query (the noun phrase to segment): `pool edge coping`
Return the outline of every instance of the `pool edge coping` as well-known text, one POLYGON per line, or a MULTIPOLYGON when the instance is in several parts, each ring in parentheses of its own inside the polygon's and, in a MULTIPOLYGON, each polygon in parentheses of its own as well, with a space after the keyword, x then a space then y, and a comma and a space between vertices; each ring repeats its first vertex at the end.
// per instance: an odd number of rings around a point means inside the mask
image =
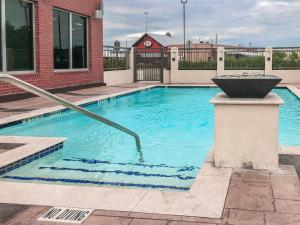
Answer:
POLYGON ((18 168, 26 165, 27 164, 51 154, 57 151, 63 147, 63 144, 66 138, 46 137, 38 137, 16 136, 0 136, 0 142, 25 144, 4 153, 0 154, 0 177, 7 173, 18 168))

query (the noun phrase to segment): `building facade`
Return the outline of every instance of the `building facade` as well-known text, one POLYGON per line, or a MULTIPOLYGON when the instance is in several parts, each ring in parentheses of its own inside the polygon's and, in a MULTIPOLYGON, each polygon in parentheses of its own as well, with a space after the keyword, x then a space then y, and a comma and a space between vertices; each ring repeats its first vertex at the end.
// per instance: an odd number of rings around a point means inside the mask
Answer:
MULTIPOLYGON (((25 0, 1 0, 1 53, 0 68, 2 72, 10 74, 39 87, 47 90, 86 85, 99 85, 103 84, 103 61, 102 57, 103 33, 103 24, 102 19, 95 17, 96 11, 99 7, 101 0, 37 0, 33 1, 25 0)), ((0 97, 24 92, 22 90, 10 85, 6 84, 0 82, 0 97)))
POLYGON ((172 38, 166 35, 160 35, 148 33, 146 33, 134 43, 132 47, 139 49, 145 49, 150 51, 148 52, 155 52, 155 51, 159 52, 161 48, 168 48, 168 44, 169 46, 172 42, 172 38))

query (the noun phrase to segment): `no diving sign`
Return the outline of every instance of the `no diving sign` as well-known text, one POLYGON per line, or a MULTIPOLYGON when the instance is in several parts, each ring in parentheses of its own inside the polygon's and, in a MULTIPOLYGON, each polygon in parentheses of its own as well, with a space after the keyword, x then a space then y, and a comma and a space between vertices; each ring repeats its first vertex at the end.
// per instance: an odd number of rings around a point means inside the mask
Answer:
POLYGON ((53 207, 39 218, 38 221, 60 222, 67 223, 80 224, 91 214, 93 210, 89 209, 83 209, 69 208, 57 207, 53 207))

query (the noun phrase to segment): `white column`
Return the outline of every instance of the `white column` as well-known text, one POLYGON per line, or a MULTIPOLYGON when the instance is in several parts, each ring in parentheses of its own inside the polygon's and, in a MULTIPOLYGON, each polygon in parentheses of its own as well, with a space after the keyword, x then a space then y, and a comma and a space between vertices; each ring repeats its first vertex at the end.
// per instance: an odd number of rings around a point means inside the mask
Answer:
POLYGON ((172 47, 171 50, 171 64, 170 79, 170 83, 173 83, 174 78, 173 80, 172 78, 178 73, 179 67, 179 49, 176 47, 172 47))
POLYGON ((226 74, 225 73, 225 68, 224 64, 225 58, 225 51, 224 47, 218 47, 217 52, 217 76, 222 75, 226 74))
POLYGON ((132 82, 134 82, 134 53, 135 49, 136 48, 132 47, 130 53, 129 62, 130 68, 130 72, 132 75, 132 82))
POLYGON ((250 169, 277 169, 279 164, 278 160, 279 144, 278 136, 279 134, 278 128, 279 118, 279 106, 285 102, 276 94, 269 94, 265 99, 233 99, 229 98, 224 94, 219 94, 214 98, 212 99, 211 103, 215 105, 215 144, 214 148, 215 160, 215 165, 218 167, 243 168, 250 169))
POLYGON ((272 49, 271 47, 267 47, 265 50, 265 74, 268 75, 272 75, 272 49))

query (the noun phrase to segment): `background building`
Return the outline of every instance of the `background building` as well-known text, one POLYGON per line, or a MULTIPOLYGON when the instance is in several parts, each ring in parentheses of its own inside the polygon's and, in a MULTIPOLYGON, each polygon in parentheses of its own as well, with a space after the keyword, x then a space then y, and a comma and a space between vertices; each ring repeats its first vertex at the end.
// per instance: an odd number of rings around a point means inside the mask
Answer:
MULTIPOLYGON (((44 89, 54 89, 72 87, 86 85, 99 85, 103 84, 103 61, 102 56, 103 28, 101 16, 96 18, 96 11, 100 6, 100 0, 38 0, 34 1, 12 0, 1 0, 1 24, 3 25, 1 33, 1 52, 0 69, 6 73, 12 74, 19 78, 44 89)), ((0 96, 16 94, 24 91, 7 84, 0 83, 0 96)))
MULTIPOLYGON (((168 48, 169 45, 172 44, 173 40, 171 36, 154 34, 148 33, 146 33, 134 43, 132 47, 134 47, 138 49, 146 49, 159 51, 159 48, 168 48)), ((151 52, 153 52, 152 50, 151 52)))

